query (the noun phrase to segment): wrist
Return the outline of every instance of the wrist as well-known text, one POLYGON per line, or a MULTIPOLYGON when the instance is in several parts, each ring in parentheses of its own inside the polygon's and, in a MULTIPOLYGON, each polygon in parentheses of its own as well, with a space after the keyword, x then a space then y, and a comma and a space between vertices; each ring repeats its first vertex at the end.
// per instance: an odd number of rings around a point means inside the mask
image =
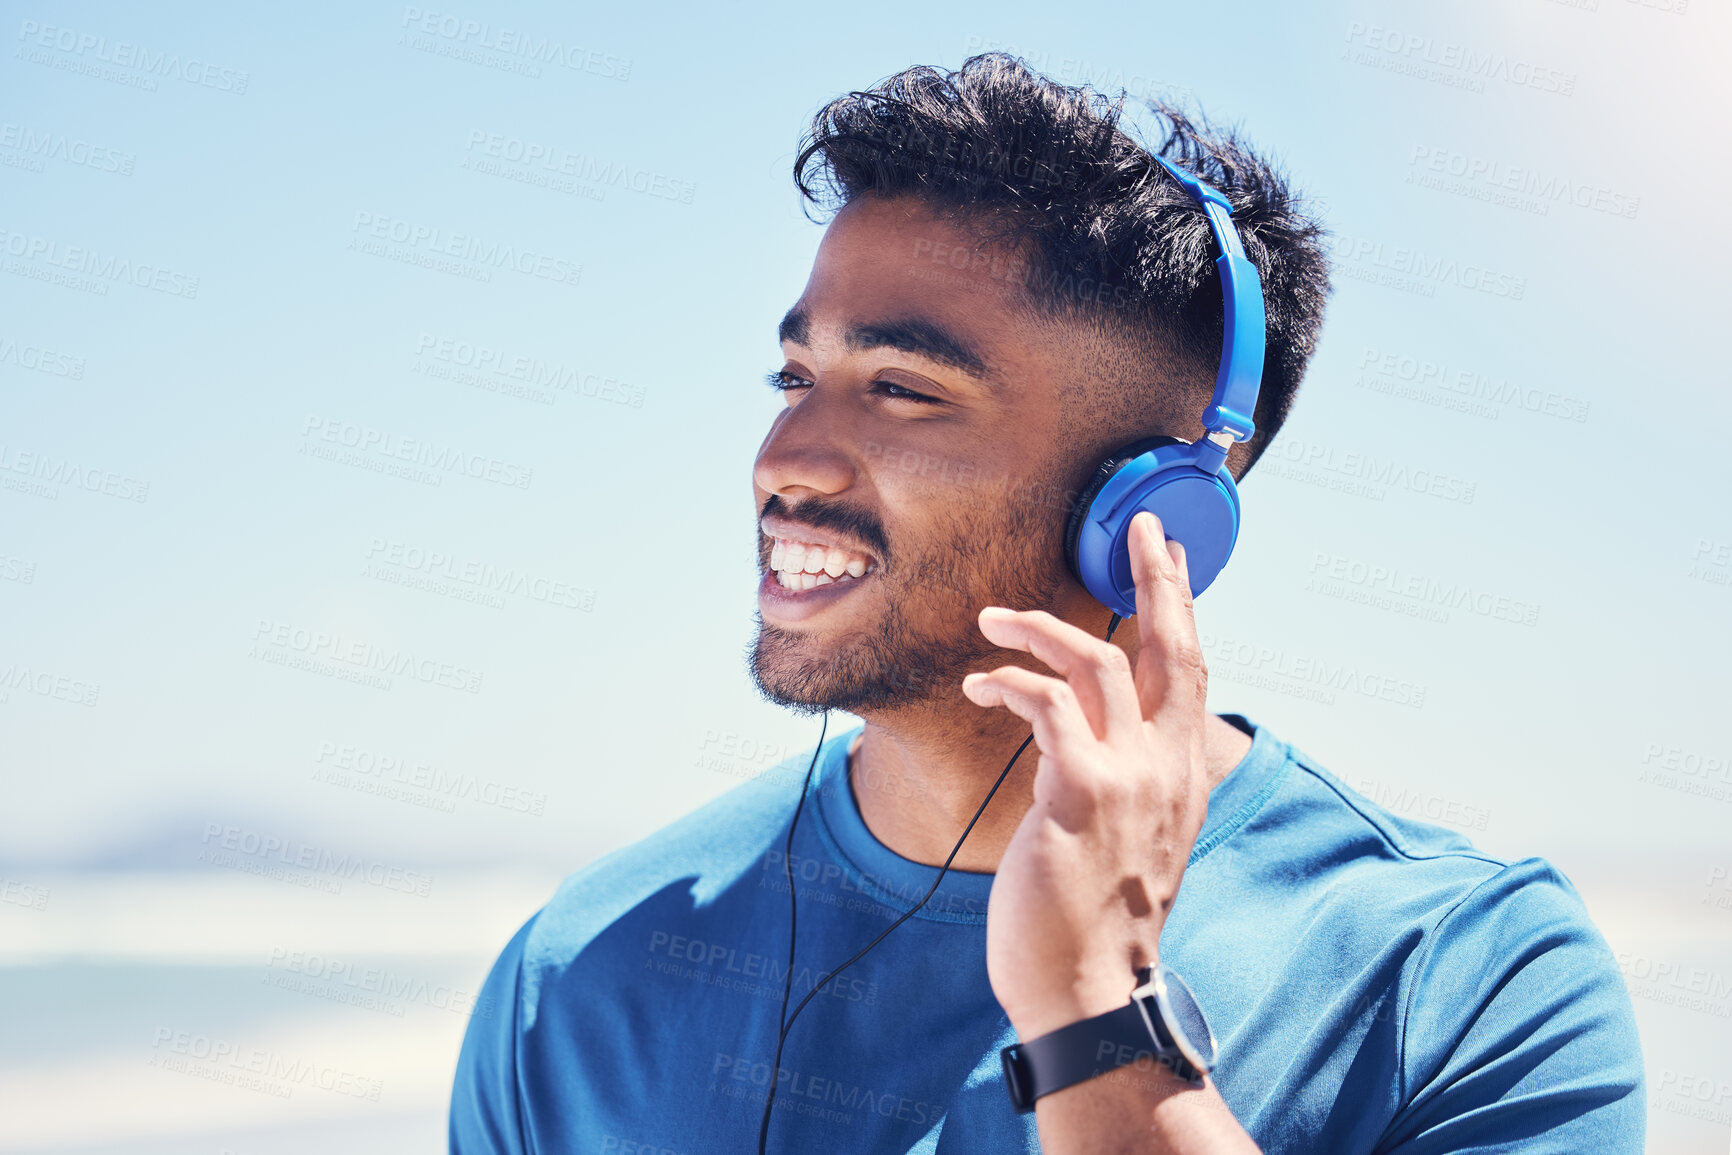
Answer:
MULTIPOLYGON (((1206 1088, 1208 1072, 1215 1066, 1216 1046, 1213 1033, 1187 984, 1170 969, 1156 962, 1137 971, 1137 987, 1122 1006, 1079 1017, 1053 1028, 1049 1019, 1023 1015, 1024 1031, 1017 1042, 1001 1049, 1006 1089, 1017 1112, 1029 1113, 1041 1097, 1133 1064, 1168 1066, 1172 1078, 1156 1077, 1152 1085, 1143 1075, 1134 1079, 1148 1091, 1160 1091, 1163 1098, 1184 1086, 1206 1088)), ((1064 1015, 1093 1006, 1092 999, 1073 998, 1045 1004, 1047 1008, 1065 1007, 1064 1015)))
POLYGON ((1076 1022, 1126 1006, 1137 983, 1134 970, 1115 966, 1100 968, 1020 1000, 1005 1009, 1019 1040, 1025 1042, 1076 1022))

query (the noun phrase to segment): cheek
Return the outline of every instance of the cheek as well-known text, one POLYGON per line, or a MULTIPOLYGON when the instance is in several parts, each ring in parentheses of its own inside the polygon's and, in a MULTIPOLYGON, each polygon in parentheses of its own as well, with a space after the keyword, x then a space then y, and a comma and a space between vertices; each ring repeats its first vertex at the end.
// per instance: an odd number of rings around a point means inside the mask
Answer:
MULTIPOLYGON (((978 458, 946 452, 941 445, 875 445, 868 443, 869 465, 879 490, 906 505, 930 506, 950 501, 977 501, 986 496, 992 476, 978 458)), ((1002 491, 1004 479, 999 476, 996 488, 1002 491)))

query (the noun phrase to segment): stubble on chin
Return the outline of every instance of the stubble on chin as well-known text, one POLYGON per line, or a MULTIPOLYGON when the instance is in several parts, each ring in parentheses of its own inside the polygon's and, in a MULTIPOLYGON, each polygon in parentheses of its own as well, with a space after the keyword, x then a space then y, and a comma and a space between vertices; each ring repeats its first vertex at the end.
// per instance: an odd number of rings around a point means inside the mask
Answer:
POLYGON ((880 591, 886 608, 878 621, 865 625, 843 640, 826 639, 820 631, 795 630, 768 624, 758 615, 759 632, 748 656, 748 666, 761 695, 804 716, 834 708, 858 715, 914 710, 953 699, 963 701, 959 684, 966 673, 1007 663, 1014 656, 989 642, 978 630, 978 611, 991 603, 1024 609, 1051 608, 1062 579, 1042 556, 1049 542, 1033 543, 1014 529, 958 535, 949 547, 908 566, 908 578, 880 591), (1015 556, 990 556, 992 544, 1022 542, 1015 556))

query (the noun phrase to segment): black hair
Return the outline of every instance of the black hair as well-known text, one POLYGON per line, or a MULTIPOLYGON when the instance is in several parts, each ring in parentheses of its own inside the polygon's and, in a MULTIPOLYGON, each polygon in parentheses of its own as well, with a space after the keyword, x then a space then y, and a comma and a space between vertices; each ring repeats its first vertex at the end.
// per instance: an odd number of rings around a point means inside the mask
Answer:
MULTIPOLYGON (((954 71, 918 65, 830 101, 815 115, 794 165, 794 181, 807 201, 836 210, 861 195, 919 198, 930 210, 1016 252, 1026 268, 1015 304, 1035 316, 1072 322, 1100 338, 1113 382, 1075 381, 1064 384, 1071 437, 1108 437, 1109 448, 1149 433, 1186 433, 1150 425, 1200 413, 1215 380, 1224 319, 1214 243, 1206 219, 1189 196, 1120 125, 1126 93, 1113 100, 1089 87, 1067 87, 1042 76, 1017 57, 994 51, 969 57, 954 71)), ((1227 196, 1248 257, 1260 271, 1267 319, 1266 363, 1242 476, 1282 426, 1316 341, 1330 285, 1323 227, 1302 208, 1279 171, 1229 130, 1219 130, 1160 99, 1144 101, 1164 132, 1155 153, 1194 173, 1227 196)))

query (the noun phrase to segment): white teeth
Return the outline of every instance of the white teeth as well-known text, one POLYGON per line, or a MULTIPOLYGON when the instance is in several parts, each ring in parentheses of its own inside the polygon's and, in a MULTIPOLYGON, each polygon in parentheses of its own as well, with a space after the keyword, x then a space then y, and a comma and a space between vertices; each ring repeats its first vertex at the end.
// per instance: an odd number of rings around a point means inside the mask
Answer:
POLYGON ((776 573, 779 584, 794 591, 864 577, 872 567, 869 560, 839 548, 778 538, 774 538, 769 561, 769 569, 776 573))

